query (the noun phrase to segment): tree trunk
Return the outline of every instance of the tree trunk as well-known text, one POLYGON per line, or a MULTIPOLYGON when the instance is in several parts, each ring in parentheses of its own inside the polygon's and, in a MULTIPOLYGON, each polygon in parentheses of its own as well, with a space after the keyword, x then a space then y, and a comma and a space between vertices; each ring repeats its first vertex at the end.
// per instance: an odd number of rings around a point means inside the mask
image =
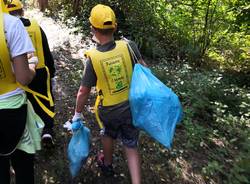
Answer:
POLYGON ((38 0, 39 7, 40 11, 44 12, 45 10, 48 6, 48 0, 38 0))
POLYGON ((81 0, 74 0, 73 3, 73 14, 76 15, 78 14, 78 9, 81 3, 81 0))

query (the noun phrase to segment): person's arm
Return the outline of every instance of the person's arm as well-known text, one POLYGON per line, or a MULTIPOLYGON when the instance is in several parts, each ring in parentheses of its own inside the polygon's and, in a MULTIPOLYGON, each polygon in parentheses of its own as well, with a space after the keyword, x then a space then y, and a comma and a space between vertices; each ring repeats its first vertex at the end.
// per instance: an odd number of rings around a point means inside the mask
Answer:
POLYGON ((75 113, 72 119, 72 121, 74 121, 80 118, 81 120, 82 116, 82 111, 86 103, 92 87, 96 85, 97 78, 91 61, 88 57, 85 63, 85 67, 83 72, 83 76, 82 78, 80 87, 77 94, 76 102, 75 113))
POLYGON ((83 86, 80 86, 79 90, 78 91, 76 101, 76 105, 75 112, 77 113, 81 113, 84 107, 84 106, 86 103, 91 90, 91 88, 83 86))
POLYGON ((78 119, 83 120, 82 111, 84 107, 84 106, 86 103, 91 90, 91 88, 83 86, 80 86, 80 87, 77 94, 76 102, 75 113, 72 119, 73 122, 78 120, 80 120, 78 119))
POLYGON ((30 62, 28 62, 27 54, 30 53, 34 52, 34 48, 33 47, 32 42, 25 28, 20 19, 13 17, 8 15, 10 20, 11 20, 10 25, 5 29, 9 29, 6 33, 6 37, 10 54, 14 73, 16 78, 16 81, 20 83, 22 85, 26 85, 30 83, 35 75, 35 68, 37 64, 38 61, 35 61, 34 59, 30 62))
POLYGON ((13 67, 16 79, 16 81, 20 83, 20 84, 25 86, 29 84, 32 80, 34 77, 36 72, 35 71, 36 63, 28 63, 27 54, 23 54, 12 58, 13 62, 13 67))

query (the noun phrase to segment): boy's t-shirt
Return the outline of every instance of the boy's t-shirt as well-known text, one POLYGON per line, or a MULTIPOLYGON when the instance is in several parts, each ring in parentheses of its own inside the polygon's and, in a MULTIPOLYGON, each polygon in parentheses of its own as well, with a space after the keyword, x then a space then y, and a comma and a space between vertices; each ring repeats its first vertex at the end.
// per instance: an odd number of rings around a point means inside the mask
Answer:
POLYGON ((29 36, 21 21, 17 18, 13 16, 6 14, 4 14, 4 26, 5 34, 11 57, 12 58, 27 53, 35 52, 34 51, 33 45, 29 36))

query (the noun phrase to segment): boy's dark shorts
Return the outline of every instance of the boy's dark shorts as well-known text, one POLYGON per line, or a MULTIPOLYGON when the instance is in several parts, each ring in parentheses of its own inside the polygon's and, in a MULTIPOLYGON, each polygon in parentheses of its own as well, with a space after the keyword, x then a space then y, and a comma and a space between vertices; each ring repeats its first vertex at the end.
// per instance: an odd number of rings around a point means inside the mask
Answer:
POLYGON ((126 108, 121 111, 117 110, 111 111, 99 111, 100 118, 103 123, 105 127, 105 131, 104 135, 109 136, 114 139, 119 138, 122 142, 124 146, 131 148, 135 148, 138 144, 139 130, 134 127, 132 123, 132 116, 130 110, 130 108, 126 108))

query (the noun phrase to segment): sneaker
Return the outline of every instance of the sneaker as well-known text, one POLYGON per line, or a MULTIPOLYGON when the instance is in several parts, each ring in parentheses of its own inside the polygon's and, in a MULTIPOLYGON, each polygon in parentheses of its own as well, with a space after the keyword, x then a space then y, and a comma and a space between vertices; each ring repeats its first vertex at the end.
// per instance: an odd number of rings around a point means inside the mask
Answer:
POLYGON ((97 163, 99 168, 101 168, 102 174, 105 176, 110 177, 114 176, 115 173, 114 172, 112 164, 108 165, 105 165, 104 162, 104 155, 103 153, 99 153, 97 157, 97 163))
POLYGON ((50 148, 54 147, 54 143, 52 135, 48 133, 46 133, 42 135, 42 144, 44 148, 50 148))

